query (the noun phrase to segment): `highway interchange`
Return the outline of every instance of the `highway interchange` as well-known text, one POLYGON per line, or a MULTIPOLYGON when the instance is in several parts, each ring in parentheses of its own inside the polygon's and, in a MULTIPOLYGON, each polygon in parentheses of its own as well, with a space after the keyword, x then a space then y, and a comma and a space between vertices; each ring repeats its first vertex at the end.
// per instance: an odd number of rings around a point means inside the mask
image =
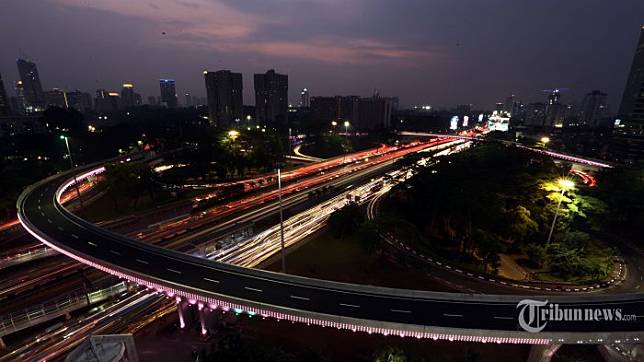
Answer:
MULTIPOLYGON (((636 333, 593 333, 589 339, 586 335, 562 333, 558 335, 555 331, 572 332, 590 329, 598 332, 615 331, 624 332, 641 330, 641 321, 626 324, 604 323, 575 323, 565 326, 549 325, 550 333, 546 338, 518 331, 515 316, 519 296, 479 296, 397 290, 333 283, 240 268, 213 262, 144 244, 101 230, 79 219, 60 206, 56 200, 58 188, 70 176, 62 175, 35 186, 21 198, 21 221, 28 226, 28 230, 46 243, 81 261, 170 294, 174 297, 181 296, 190 302, 203 303, 209 307, 238 308, 247 312, 311 322, 367 331, 450 339, 524 343, 545 343, 558 336, 577 342, 609 338, 613 335, 623 339, 636 333), (480 307, 486 308, 490 313, 480 313, 480 307)), ((642 309, 641 294, 620 297, 562 298, 559 303, 570 303, 578 306, 631 307, 636 311, 642 309)), ((562 297, 548 297, 552 300, 562 297)))

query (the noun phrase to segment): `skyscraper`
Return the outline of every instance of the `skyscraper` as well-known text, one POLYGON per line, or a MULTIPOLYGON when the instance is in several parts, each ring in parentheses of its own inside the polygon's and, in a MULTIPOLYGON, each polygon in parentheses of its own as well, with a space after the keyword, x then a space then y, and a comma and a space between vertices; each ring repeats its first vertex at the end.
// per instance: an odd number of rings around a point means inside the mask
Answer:
POLYGON ((549 127, 561 127, 563 124, 563 115, 564 105, 562 105, 560 101, 561 97, 561 93, 560 89, 554 89, 550 91, 548 97, 548 101, 546 105, 546 115, 545 119, 544 126, 549 127))
POLYGON ((22 59, 17 59, 17 65, 24 92, 25 110, 28 113, 43 111, 45 106, 45 98, 36 64, 30 61, 22 59))
POLYGON ((134 87, 134 85, 130 83, 125 83, 122 85, 121 96, 121 101, 124 107, 131 107, 136 105, 134 87))
POLYGON ((160 79, 160 84, 161 102, 167 106, 167 108, 176 108, 177 106, 176 84, 174 79, 160 79))
POLYGON ((301 92, 301 95, 300 106, 306 108, 310 108, 311 104, 310 103, 310 96, 309 91, 307 88, 303 88, 301 92))
POLYGON ((643 24, 639 40, 631 67, 630 72, 624 92, 619 112, 627 128, 634 133, 644 134, 644 26, 643 24))
POLYGON ((26 102, 24 92, 24 88, 23 83, 20 79, 14 83, 17 102, 17 106, 16 113, 18 113, 22 115, 26 113, 26 102))
POLYGON ((256 102, 256 119, 259 124, 279 124, 286 125, 288 118, 288 76, 277 73, 272 69, 263 74, 254 74, 254 83, 256 102))
POLYGON ((46 107, 53 106, 63 108, 68 108, 67 96, 64 90, 58 88, 54 88, 49 91, 45 92, 46 107))
POLYGON ((242 83, 242 73, 234 73, 229 70, 221 70, 214 72, 204 71, 205 82, 207 94, 208 115, 210 124, 228 128, 233 122, 239 122, 242 117, 243 108, 242 83))
POLYGON ((607 94, 603 93, 598 90, 595 90, 585 95, 579 115, 579 120, 582 125, 590 127, 598 127, 602 119, 607 116, 607 94))
POLYGON ((80 90, 76 90, 67 93, 67 98, 68 106, 75 109, 81 113, 85 113, 92 110, 92 99, 91 94, 79 91, 80 90))
POLYGON ((0 116, 8 116, 10 113, 9 97, 8 96, 5 89, 1 74, 0 75, 0 116))

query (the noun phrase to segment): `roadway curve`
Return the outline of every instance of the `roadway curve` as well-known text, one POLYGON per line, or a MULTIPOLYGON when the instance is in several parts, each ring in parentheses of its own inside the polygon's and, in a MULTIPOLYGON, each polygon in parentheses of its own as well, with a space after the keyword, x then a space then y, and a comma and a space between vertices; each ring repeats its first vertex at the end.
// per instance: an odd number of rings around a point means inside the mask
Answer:
POLYGON ((228 310, 310 324, 348 329, 370 333, 392 334, 411 337, 483 342, 537 344, 558 343, 603 343, 615 341, 639 342, 643 330, 644 293, 589 297, 531 296, 532 300, 548 300, 562 307, 581 308, 621 308, 623 314, 638 316, 632 321, 558 322, 550 321, 540 333, 529 333, 519 327, 517 303, 526 297, 515 295, 482 295, 418 291, 387 288, 332 282, 239 267, 195 257, 141 242, 108 231, 81 219, 64 208, 60 202, 60 195, 73 184, 72 171, 81 180, 104 169, 95 164, 50 177, 27 188, 18 199, 18 216, 25 229, 40 241, 70 257, 103 271, 165 293, 170 297, 196 304, 200 308, 228 310))

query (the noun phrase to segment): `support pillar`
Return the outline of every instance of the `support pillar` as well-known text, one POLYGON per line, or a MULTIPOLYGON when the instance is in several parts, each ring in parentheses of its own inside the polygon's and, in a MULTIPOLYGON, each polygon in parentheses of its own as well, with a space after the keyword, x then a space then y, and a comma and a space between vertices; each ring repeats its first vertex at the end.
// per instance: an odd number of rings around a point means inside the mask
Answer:
POLYGON ((201 327, 201 333, 202 335, 206 335, 207 333, 207 331, 205 323, 205 318, 204 313, 205 313, 203 309, 204 307, 203 303, 198 303, 198 311, 201 327))
POLYGON ((529 356, 527 362, 550 362, 552 357, 557 350, 561 347, 561 344, 556 344, 550 343, 552 344, 536 345, 532 345, 529 356))
POLYGON ((176 302, 176 306, 179 318, 179 325, 181 329, 185 328, 185 321, 183 311, 182 303, 180 298, 177 298, 176 302))
POLYGON ((6 349, 6 345, 3 340, 1 336, 0 339, 0 350, 2 350, 6 349))

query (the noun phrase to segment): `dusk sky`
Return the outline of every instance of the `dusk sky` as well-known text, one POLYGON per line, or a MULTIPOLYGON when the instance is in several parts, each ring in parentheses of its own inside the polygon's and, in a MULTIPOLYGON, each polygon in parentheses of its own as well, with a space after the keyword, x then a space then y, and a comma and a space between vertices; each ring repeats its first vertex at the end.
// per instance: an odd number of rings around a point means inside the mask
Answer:
POLYGON ((244 104, 254 104, 252 74, 272 68, 289 76, 290 101, 296 104, 301 87, 308 87, 313 95, 369 95, 377 88, 385 96, 399 96, 403 105, 426 104, 443 107, 467 102, 486 109, 509 94, 515 94, 523 101, 544 100, 543 89, 555 87, 570 88, 563 101, 579 100, 584 93, 596 88, 609 93, 612 111, 618 106, 644 17, 644 0, 550 0, 528 1, 506 0, 109 0, 0 0, 0 71, 6 87, 13 94, 12 82, 18 79, 15 59, 19 56, 29 57, 37 63, 44 88, 79 89, 93 93, 98 88, 120 90, 122 82, 132 82, 144 97, 159 94, 158 78, 176 78, 180 102, 185 91, 204 97, 203 70, 230 69, 244 74, 244 104))

